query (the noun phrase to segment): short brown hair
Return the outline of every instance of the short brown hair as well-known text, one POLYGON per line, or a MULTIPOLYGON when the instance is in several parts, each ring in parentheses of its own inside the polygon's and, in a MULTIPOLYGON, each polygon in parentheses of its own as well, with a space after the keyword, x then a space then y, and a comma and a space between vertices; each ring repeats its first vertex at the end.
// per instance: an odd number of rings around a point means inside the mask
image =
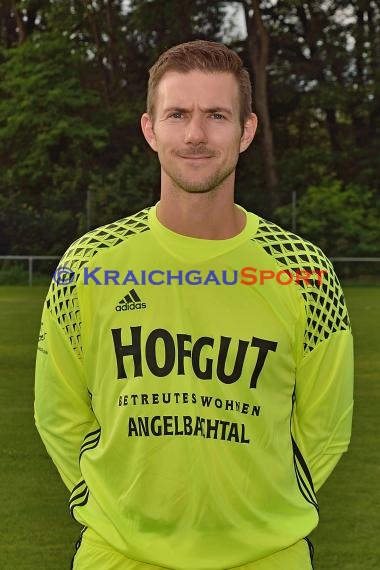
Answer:
POLYGON ((185 73, 196 70, 213 73, 218 72, 228 72, 234 75, 239 85, 240 105, 240 121, 242 128, 252 111, 252 96, 251 83, 248 71, 243 67, 243 63, 238 54, 221 43, 202 40, 196 40, 174 46, 163 53, 149 70, 149 76, 147 98, 147 113, 154 118, 155 104, 155 98, 159 82, 167 71, 176 71, 185 73))

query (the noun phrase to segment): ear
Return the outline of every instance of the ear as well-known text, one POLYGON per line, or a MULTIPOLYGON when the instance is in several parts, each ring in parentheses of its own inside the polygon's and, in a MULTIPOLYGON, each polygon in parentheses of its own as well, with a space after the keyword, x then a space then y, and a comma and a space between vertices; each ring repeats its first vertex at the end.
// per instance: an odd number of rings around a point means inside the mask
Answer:
POLYGON ((153 127, 153 122, 151 118, 148 114, 149 113, 144 113, 141 118, 141 127, 145 138, 152 149, 157 152, 157 148, 156 139, 153 127))
POLYGON ((257 127, 258 122, 257 117, 254 113, 251 113, 250 117, 245 121, 244 128, 241 138, 240 143, 240 153, 244 152, 250 145, 255 135, 257 127))

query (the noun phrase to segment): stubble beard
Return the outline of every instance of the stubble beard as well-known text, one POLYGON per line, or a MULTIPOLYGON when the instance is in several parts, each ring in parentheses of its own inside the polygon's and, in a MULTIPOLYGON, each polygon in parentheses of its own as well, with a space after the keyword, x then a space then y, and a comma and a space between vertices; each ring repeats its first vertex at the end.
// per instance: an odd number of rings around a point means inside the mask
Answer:
POLYGON ((188 193, 196 194, 199 193, 208 193, 213 191, 223 184, 223 183, 234 171, 236 167, 236 164, 231 164, 217 170, 217 171, 211 174, 205 179, 198 182, 193 182, 187 175, 186 177, 181 173, 177 171, 164 169, 168 177, 169 177, 176 187, 188 193))

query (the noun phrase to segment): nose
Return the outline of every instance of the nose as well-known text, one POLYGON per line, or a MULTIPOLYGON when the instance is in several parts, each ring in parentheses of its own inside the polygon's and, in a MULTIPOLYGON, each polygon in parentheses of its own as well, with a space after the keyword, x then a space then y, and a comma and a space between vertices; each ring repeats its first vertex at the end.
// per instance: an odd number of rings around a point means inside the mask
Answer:
POLYGON ((193 144, 203 144, 207 142, 207 133, 202 118, 198 117, 192 117, 187 126, 185 137, 185 142, 193 144))

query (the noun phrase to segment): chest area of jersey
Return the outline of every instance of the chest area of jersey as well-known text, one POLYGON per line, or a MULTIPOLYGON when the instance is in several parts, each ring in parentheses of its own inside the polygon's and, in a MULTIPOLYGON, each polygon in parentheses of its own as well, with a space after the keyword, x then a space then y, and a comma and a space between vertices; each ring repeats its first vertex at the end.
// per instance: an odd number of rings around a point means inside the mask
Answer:
POLYGON ((132 390, 162 388, 165 384, 168 389, 202 390, 206 387, 216 393, 238 387, 247 394, 257 389, 264 378, 267 384, 281 377, 292 387, 294 366, 294 316, 281 299, 273 298, 262 289, 214 284, 194 286, 174 282, 170 285, 140 285, 107 287, 106 297, 103 290, 98 289, 99 293, 92 306, 92 325, 86 336, 86 353, 95 357, 87 360, 93 368, 91 376, 98 383, 113 378, 132 390))

